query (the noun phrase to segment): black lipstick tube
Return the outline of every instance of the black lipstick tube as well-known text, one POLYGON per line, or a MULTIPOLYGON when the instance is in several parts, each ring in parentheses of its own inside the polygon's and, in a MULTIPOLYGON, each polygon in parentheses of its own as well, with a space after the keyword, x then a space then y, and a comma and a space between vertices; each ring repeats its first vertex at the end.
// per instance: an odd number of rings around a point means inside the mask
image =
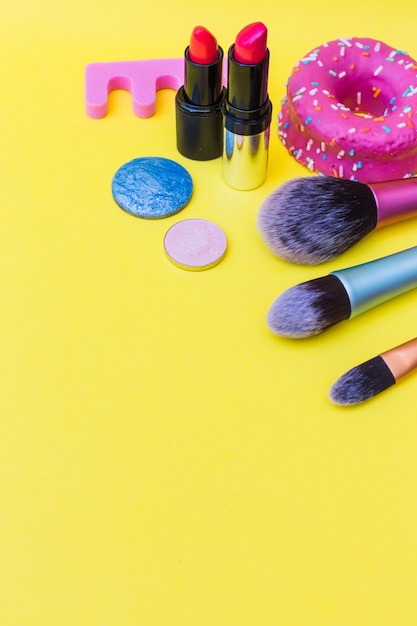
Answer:
POLYGON ((219 45, 217 60, 210 64, 201 64, 193 62, 189 55, 189 46, 185 51, 184 85, 178 91, 175 98, 176 110, 176 124, 177 150, 186 157, 195 160, 210 160, 221 156, 223 151, 223 113, 222 108, 225 95, 225 91, 222 82, 223 51, 219 45))
POLYGON ((224 103, 224 138, 223 161, 223 174, 227 183, 234 188, 245 190, 256 188, 264 182, 267 167, 269 144, 269 134, 272 115, 272 105, 268 93, 269 49, 261 62, 254 64, 246 64, 235 61, 234 44, 229 48, 228 59, 228 82, 227 93, 224 103))

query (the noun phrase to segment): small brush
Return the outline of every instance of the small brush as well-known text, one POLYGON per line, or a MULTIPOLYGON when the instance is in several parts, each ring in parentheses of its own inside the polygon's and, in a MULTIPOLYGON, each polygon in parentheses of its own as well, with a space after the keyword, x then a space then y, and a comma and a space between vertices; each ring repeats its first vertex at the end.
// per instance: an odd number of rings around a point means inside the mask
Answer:
POLYGON ((292 179, 286 182, 268 196, 261 205, 258 215, 258 228, 266 244, 273 254, 289 262, 307 265, 316 265, 335 258, 360 241, 373 230, 410 217, 417 214, 417 177, 367 184, 355 181, 323 176, 309 176, 292 179))
POLYGON ((315 335, 340 322, 354 317, 367 310, 383 302, 412 289, 417 286, 417 246, 359 265, 335 271, 326 276, 314 279, 297 285, 284 291, 273 303, 268 313, 267 320, 268 326, 275 334, 292 338, 302 338, 315 335))
POLYGON ((409 341, 384 352, 377 356, 351 369, 345 373, 334 383, 329 392, 330 399, 336 404, 346 406, 355 405, 370 399, 400 381, 407 375, 417 368, 417 337, 409 341))

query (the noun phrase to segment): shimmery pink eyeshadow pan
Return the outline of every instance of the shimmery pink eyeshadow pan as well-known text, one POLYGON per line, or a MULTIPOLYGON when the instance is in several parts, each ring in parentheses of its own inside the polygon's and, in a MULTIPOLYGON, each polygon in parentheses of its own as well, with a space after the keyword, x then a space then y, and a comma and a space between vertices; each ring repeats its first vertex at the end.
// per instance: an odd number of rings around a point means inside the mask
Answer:
POLYGON ((208 269, 216 265, 224 258, 227 247, 227 239, 222 229, 211 221, 200 219, 189 219, 175 223, 166 233, 164 239, 164 248, 169 259, 177 266, 183 269, 196 271, 208 269))

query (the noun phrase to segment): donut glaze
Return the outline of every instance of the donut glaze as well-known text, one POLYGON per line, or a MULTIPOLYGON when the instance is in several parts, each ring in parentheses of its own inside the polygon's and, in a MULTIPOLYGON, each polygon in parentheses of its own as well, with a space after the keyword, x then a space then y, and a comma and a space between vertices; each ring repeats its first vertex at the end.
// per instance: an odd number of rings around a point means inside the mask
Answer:
POLYGON ((310 52, 296 64, 287 83, 287 89, 278 118, 278 134, 283 144, 294 157, 311 171, 326 175, 365 182, 372 182, 404 178, 417 175, 417 63, 403 51, 393 48, 382 42, 368 38, 341 38, 324 44, 310 52))

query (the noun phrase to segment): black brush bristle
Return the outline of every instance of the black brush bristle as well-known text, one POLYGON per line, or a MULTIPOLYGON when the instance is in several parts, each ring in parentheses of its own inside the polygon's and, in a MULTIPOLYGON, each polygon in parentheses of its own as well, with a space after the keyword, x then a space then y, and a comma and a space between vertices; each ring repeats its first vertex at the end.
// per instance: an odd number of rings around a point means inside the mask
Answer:
POLYGON ((299 284, 283 292, 273 303, 268 313, 267 320, 268 326, 275 334, 292 338, 303 338, 315 335, 332 326, 351 317, 351 305, 347 292, 339 279, 334 275, 330 275, 299 284))
POLYGON ((289 262, 307 265, 316 265, 335 258, 361 240, 377 226, 377 205, 372 191, 368 185, 359 182, 322 176, 309 176, 292 179, 286 182, 265 199, 259 210, 258 217, 258 228, 266 244, 273 254, 289 262))
POLYGON ((330 399, 336 404, 345 406, 358 404, 372 398, 383 391, 395 384, 396 380, 388 366, 381 356, 377 356, 349 370, 338 379, 331 388, 329 394, 330 399))

